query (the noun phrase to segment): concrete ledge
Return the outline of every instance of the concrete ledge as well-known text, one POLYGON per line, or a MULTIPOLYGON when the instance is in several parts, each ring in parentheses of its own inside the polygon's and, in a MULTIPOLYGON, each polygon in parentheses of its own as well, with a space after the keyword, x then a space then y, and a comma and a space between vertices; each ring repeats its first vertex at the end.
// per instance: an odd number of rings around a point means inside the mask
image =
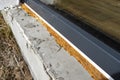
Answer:
POLYGON ((62 47, 58 45, 53 37, 53 36, 50 35, 45 27, 44 27, 35 19, 27 14, 23 10, 16 7, 15 8, 8 10, 3 10, 2 13, 6 21, 10 26, 16 39, 21 50, 23 56, 28 65, 32 75, 35 80, 92 80, 92 79, 88 73, 79 63, 75 58, 69 55, 67 51, 65 51, 62 47))

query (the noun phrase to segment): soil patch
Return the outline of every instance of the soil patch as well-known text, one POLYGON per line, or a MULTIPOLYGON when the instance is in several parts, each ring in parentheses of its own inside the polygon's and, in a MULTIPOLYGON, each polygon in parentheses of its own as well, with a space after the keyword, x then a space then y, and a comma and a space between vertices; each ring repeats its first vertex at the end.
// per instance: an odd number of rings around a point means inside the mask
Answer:
POLYGON ((1 14, 0 15, 0 80, 33 80, 33 79, 28 68, 28 67, 25 62, 21 54, 18 46, 10 29, 6 23, 5 22, 1 14))

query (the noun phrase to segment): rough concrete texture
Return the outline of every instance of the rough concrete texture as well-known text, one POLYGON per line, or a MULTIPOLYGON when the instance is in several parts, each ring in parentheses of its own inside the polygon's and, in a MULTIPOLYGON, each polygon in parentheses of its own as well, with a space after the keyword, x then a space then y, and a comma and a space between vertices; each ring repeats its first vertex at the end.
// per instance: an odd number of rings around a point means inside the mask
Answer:
POLYGON ((13 7, 19 5, 19 0, 0 0, 0 10, 1 10, 8 7, 13 7))
POLYGON ((80 64, 76 59, 68 54, 62 47, 58 45, 54 39, 44 27, 37 21, 26 13, 21 9, 17 8, 13 8, 15 9, 5 10, 2 11, 2 12, 5 19, 10 26, 20 47, 25 60, 27 62, 33 77, 36 80, 92 80, 92 79, 88 73, 80 64))

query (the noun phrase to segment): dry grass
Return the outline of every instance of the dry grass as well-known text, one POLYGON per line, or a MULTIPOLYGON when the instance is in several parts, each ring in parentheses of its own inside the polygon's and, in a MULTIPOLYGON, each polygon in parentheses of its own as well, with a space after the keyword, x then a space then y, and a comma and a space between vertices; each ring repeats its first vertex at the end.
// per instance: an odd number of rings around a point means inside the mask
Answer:
POLYGON ((28 68, 24 61, 22 57, 19 49, 14 38, 10 29, 7 25, 3 19, 2 15, 0 13, 0 80, 32 80, 32 78, 28 68))

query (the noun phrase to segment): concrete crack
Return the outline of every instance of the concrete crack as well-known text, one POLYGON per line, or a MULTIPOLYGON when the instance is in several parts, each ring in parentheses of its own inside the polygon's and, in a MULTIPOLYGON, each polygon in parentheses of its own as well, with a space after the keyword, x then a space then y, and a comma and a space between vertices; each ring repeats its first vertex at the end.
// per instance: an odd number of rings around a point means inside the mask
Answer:
POLYGON ((12 15, 11 16, 11 22, 13 25, 13 19, 14 19, 12 15))
POLYGON ((46 67, 45 66, 45 64, 43 64, 44 69, 45 69, 46 73, 49 77, 50 79, 48 80, 53 80, 53 79, 48 72, 46 67))
POLYGON ((62 49, 61 45, 57 51, 58 52, 62 49))

